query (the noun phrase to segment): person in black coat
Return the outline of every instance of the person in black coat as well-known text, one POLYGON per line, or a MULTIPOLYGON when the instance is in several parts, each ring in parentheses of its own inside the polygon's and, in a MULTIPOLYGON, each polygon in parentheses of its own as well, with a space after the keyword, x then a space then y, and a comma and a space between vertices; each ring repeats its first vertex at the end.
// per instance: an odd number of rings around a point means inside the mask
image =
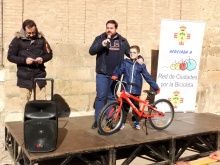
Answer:
MULTIPOLYGON (((34 78, 46 78, 46 72, 44 63, 52 59, 52 51, 49 44, 43 36, 38 30, 36 24, 33 20, 28 19, 23 22, 20 32, 17 32, 15 37, 11 42, 9 46, 7 59, 11 62, 17 64, 17 86, 20 87, 20 96, 21 104, 20 102, 21 109, 24 109, 25 104, 30 100, 33 89, 33 82, 34 78)), ((46 85, 46 81, 38 81, 36 86, 37 96, 36 94, 37 99, 42 99, 43 101, 46 97, 45 87, 46 85)))

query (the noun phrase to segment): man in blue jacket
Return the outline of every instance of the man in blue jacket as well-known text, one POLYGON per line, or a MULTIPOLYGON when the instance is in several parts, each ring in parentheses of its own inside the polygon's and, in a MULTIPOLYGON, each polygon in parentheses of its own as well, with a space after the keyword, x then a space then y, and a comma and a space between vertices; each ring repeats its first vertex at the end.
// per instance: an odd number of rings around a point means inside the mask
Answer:
MULTIPOLYGON (((33 86, 33 78, 46 78, 46 72, 44 63, 52 59, 52 51, 48 43, 41 33, 38 31, 35 21, 27 19, 23 22, 22 26, 21 31, 16 33, 16 35, 9 45, 8 55, 7 57, 10 62, 17 64, 17 86, 20 87, 20 98, 21 104, 20 102, 21 109, 24 109, 26 103, 30 100, 32 92, 33 86)), ((45 89, 46 81, 38 81, 36 87, 37 92, 36 97, 38 99, 44 100, 46 97, 45 89)))
MULTIPOLYGON (((118 25, 118 23, 114 20, 109 20, 106 24, 106 32, 105 32, 100 35, 96 37, 89 50, 90 55, 96 55, 96 95, 95 104, 94 102, 95 109, 94 122, 92 126, 92 129, 97 128, 97 120, 101 110, 107 102, 115 101, 114 100, 114 92, 115 82, 112 82, 111 77, 116 68, 118 68, 118 67, 124 59, 125 54, 128 58, 129 56, 129 49, 130 47, 128 42, 126 39, 116 32, 118 25)), ((144 60, 140 60, 140 64, 142 61, 144 60)))

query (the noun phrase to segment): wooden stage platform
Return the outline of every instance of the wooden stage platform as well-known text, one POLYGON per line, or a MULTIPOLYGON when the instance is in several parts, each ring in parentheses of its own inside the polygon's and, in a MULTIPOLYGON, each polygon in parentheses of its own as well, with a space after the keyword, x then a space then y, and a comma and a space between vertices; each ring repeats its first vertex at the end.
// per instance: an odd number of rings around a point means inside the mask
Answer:
POLYGON ((172 124, 167 129, 160 131, 154 129, 148 124, 148 135, 145 134, 146 129, 143 123, 141 123, 142 129, 140 130, 133 130, 130 120, 127 122, 124 129, 112 135, 108 136, 99 135, 96 128, 95 130, 91 129, 91 125, 93 122, 93 116, 72 117, 60 118, 58 120, 58 139, 56 151, 45 153, 28 153, 24 146, 23 129, 23 123, 18 121, 5 123, 5 138, 6 148, 11 154, 15 162, 23 162, 23 164, 33 164, 37 163, 40 165, 49 164, 70 165, 74 164, 79 165, 83 164, 106 165, 115 165, 118 159, 125 159, 121 164, 125 165, 130 164, 137 157, 142 158, 151 164, 166 164, 171 165, 180 160, 191 160, 206 156, 211 152, 216 150, 219 148, 220 140, 219 134, 220 130, 220 116, 207 113, 197 114, 199 113, 176 113, 172 124), (188 156, 184 156, 185 151, 191 151, 194 153, 188 156))

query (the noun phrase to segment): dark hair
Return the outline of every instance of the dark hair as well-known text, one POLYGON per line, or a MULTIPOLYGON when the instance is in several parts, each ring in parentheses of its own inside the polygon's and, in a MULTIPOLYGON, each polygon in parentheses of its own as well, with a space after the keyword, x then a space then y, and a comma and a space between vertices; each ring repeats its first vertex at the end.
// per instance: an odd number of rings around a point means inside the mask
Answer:
POLYGON ((22 25, 23 30, 25 31, 26 26, 28 28, 30 28, 34 26, 37 28, 36 23, 32 20, 28 19, 24 21, 22 25))
POLYGON ((110 24, 114 24, 116 29, 117 29, 118 25, 118 23, 114 20, 109 20, 108 22, 107 20, 106 27, 108 23, 109 24, 110 22, 110 24))
POLYGON ((139 52, 140 54, 140 50, 139 46, 135 45, 134 45, 129 48, 131 49, 136 49, 138 54, 139 52))

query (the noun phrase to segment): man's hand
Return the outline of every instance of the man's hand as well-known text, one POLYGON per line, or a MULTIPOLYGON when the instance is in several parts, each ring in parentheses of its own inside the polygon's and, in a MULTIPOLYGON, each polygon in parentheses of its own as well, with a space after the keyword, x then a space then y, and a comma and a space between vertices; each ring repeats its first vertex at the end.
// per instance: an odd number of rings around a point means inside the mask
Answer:
POLYGON ((138 58, 137 61, 141 66, 144 62, 143 58, 138 58))
POLYGON ((28 57, 26 59, 26 64, 30 65, 31 64, 36 61, 35 60, 35 59, 28 57))
POLYGON ((103 40, 102 44, 105 48, 110 42, 110 39, 106 39, 104 40, 103 40))
POLYGON ((39 63, 37 64, 42 64, 43 60, 41 57, 39 57, 35 59, 35 62, 39 63))

